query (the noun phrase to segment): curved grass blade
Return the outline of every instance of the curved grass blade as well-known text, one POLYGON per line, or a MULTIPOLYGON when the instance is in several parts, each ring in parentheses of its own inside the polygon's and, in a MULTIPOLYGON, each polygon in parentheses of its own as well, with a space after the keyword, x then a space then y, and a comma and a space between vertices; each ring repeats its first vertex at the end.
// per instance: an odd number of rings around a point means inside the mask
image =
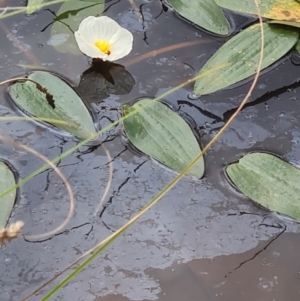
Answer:
MULTIPOLYGON (((139 101, 132 106, 125 105, 122 107, 124 115, 134 112, 134 114, 123 121, 125 132, 132 144, 137 148, 146 154, 176 171, 181 172, 201 150, 198 142, 188 124, 177 114, 165 105, 159 102, 154 102, 150 99, 144 99, 139 101), (142 110, 139 109, 148 102, 153 102, 142 110)), ((201 178, 204 172, 204 161, 202 157, 194 167, 190 170, 188 174, 201 178)))
MULTIPOLYGON (((272 19, 285 21, 300 22, 300 5, 297 1, 293 0, 260 0, 260 8, 262 17, 272 19)), ((220 6, 227 9, 238 12, 257 15, 257 10, 255 5, 253 1, 245 0, 215 0, 216 4, 220 6)))
MULTIPOLYGON (((0 198, 0 228, 5 228, 5 227, 13 209, 15 201, 16 195, 16 189, 13 189, 10 193, 5 195, 0 198)), ((8 187, 15 186, 16 182, 14 174, 8 165, 1 161, 0 162, 0 193, 4 192, 7 188, 8 187)))
MULTIPOLYGON (((4 7, 3 11, 5 11, 1 14, 0 15, 0 20, 3 19, 20 14, 25 13, 27 13, 27 7, 23 7, 25 8, 19 8, 15 10, 10 12, 6 12, 6 10, 4 7)), ((42 3, 39 8, 40 9, 44 7, 50 6, 56 4, 64 2, 74 1, 76 0, 52 0, 54 1, 45 2, 47 3, 42 3)))
POLYGON ((92 136, 96 133, 94 124, 91 115, 83 102, 70 86, 58 77, 48 72, 42 71, 35 71, 28 76, 28 79, 32 80, 40 85, 40 87, 31 81, 22 82, 17 82, 11 85, 9 89, 9 93, 14 102, 26 112, 36 117, 60 120, 69 122, 69 124, 60 123, 62 124, 53 123, 53 125, 58 127, 81 139, 85 139, 92 136))
POLYGON ((40 9, 41 5, 44 1, 45 0, 28 0, 27 5, 27 14, 31 14, 35 12, 40 9))
MULTIPOLYGON (((199 75, 225 62, 230 63, 229 67, 223 70, 209 73, 195 82, 194 93, 198 95, 203 95, 211 93, 230 86, 247 78, 255 74, 257 67, 257 63, 260 51, 260 28, 259 23, 249 27, 235 36, 223 45, 208 61, 201 70, 199 75)), ((262 66, 263 69, 273 64, 289 51, 293 47, 297 41, 299 34, 298 30, 293 28, 281 27, 277 25, 271 25, 263 24, 265 36, 264 41, 264 56, 262 66)))
POLYGON ((212 0, 169 0, 169 2, 175 10, 177 12, 182 16, 188 20, 205 29, 216 34, 221 35, 229 35, 229 25, 223 12, 217 4, 212 0))
POLYGON ((241 192, 254 201, 265 208, 290 216, 300 221, 300 170, 286 162, 273 155, 265 153, 250 153, 239 160, 238 163, 231 164, 227 166, 226 171, 231 180, 241 192))

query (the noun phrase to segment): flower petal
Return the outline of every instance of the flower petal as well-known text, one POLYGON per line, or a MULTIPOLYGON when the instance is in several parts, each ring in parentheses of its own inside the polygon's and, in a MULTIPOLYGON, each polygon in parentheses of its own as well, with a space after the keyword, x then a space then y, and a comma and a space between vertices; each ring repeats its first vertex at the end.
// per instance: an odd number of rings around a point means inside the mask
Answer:
POLYGON ((87 43, 85 39, 83 39, 81 35, 77 32, 75 32, 75 37, 79 48, 81 52, 82 52, 86 55, 93 58, 100 58, 104 60, 108 57, 108 55, 102 52, 95 46, 89 43, 87 43))
POLYGON ((105 16, 104 16, 96 18, 91 27, 91 29, 95 35, 96 39, 104 40, 108 42, 120 28, 119 24, 110 18, 105 16))
POLYGON ((89 16, 87 17, 81 21, 80 25, 79 26, 78 31, 80 32, 84 30, 85 30, 86 27, 90 27, 88 26, 95 21, 96 17, 94 16, 89 16))
POLYGON ((94 40, 95 38, 95 34, 90 30, 95 21, 96 17, 92 16, 90 16, 86 18, 80 23, 78 30, 74 33, 76 34, 76 33, 82 36, 82 39, 90 42, 94 40))
POLYGON ((94 58, 98 58, 111 61, 116 60, 125 56, 131 51, 132 47, 133 37, 131 33, 126 29, 119 26, 117 22, 108 17, 104 16, 99 17, 89 16, 82 21, 78 29, 75 33, 75 37, 78 44, 79 49, 86 55, 94 58), (98 47, 96 47, 95 43, 100 41, 101 42, 106 42, 110 45, 109 52, 111 53, 107 54, 103 53, 98 47))
POLYGON ((121 58, 129 54, 132 50, 133 36, 128 30, 121 27, 120 27, 116 34, 115 34, 109 42, 112 46, 111 47, 111 53, 108 58, 108 60, 113 61, 121 58))

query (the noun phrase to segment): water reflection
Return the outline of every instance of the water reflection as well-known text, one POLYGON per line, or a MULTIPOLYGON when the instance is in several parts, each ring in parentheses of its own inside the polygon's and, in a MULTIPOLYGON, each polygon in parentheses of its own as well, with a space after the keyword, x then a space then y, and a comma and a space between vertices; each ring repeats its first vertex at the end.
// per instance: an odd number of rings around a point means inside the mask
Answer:
POLYGON ((296 51, 294 51, 291 56, 291 61, 295 66, 299 66, 300 64, 300 54, 296 51))
POLYGON ((80 83, 76 89, 78 93, 84 100, 88 104, 92 103, 99 102, 105 98, 112 94, 117 95, 124 95, 130 93, 135 83, 133 76, 126 70, 124 66, 117 64, 109 62, 105 62, 101 60, 93 60, 91 67, 84 72, 81 77, 80 83))

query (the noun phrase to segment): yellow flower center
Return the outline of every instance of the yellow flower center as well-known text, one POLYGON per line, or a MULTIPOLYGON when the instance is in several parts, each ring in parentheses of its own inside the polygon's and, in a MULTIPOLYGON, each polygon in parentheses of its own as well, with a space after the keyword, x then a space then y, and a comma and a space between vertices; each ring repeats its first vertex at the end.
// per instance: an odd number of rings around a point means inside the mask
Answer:
POLYGON ((107 41, 103 40, 97 40, 94 45, 102 52, 108 55, 110 54, 110 50, 111 46, 107 41))

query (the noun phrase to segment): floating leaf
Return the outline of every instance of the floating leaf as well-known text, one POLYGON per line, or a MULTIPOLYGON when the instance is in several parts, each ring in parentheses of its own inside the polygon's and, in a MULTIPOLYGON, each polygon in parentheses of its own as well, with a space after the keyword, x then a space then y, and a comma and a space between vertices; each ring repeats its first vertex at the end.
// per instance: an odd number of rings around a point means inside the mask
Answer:
MULTIPOLYGON (((134 112, 134 114, 123 121, 125 131, 129 139, 134 146, 146 154, 176 171, 181 172, 201 151, 198 143, 189 125, 177 114, 165 105, 159 102, 148 99, 144 99, 131 106, 125 105, 122 107, 124 115, 134 112)), ((204 170, 204 161, 202 156, 188 173, 199 178, 203 176, 204 170)))
MULTIPOLYGON (((300 22, 300 5, 294 0, 259 0, 260 7, 260 12, 262 17, 271 19, 289 21, 300 22)), ((257 10, 255 2, 252 0, 214 0, 218 5, 224 8, 238 12, 246 13, 251 14, 257 15, 257 10)))
MULTIPOLYGON (((12 191, 1 198, 0 199, 0 228, 5 228, 5 227, 13 209, 15 201, 16 195, 16 189, 12 190, 12 191)), ((10 168, 4 162, 0 162, 0 194, 1 194, 9 188, 15 185, 16 183, 14 174, 10 168)))
POLYGON ((53 122, 49 122, 79 138, 86 139, 96 134, 92 118, 88 110, 80 98, 68 84, 58 77, 48 72, 42 71, 35 71, 27 77, 41 85, 39 86, 32 82, 28 81, 15 83, 10 86, 9 91, 10 95, 17 105, 27 112, 36 117, 41 118, 53 119, 53 122), (63 121, 60 123, 55 123, 55 120, 63 121))
POLYGON ((169 2, 172 6, 180 15, 199 26, 211 32, 221 35, 229 35, 229 26, 225 16, 222 10, 216 4, 213 0, 169 0, 169 2))
POLYGON ((275 156, 265 153, 250 153, 240 159, 238 163, 231 164, 227 166, 226 171, 232 182, 236 185, 238 189, 255 202, 268 209, 274 211, 290 216, 300 221, 300 170, 275 156))
POLYGON ((45 1, 43 0, 28 0, 27 5, 27 14, 31 14, 38 10, 43 2, 45 1))
POLYGON ((59 10, 58 9, 57 15, 54 20, 54 23, 51 29, 51 37, 48 43, 54 47, 58 51, 62 53, 71 53, 76 55, 81 54, 74 37, 74 33, 78 28, 81 21, 85 18, 89 16, 100 16, 104 9, 105 2, 104 0, 90 1, 74 0, 70 0, 64 3, 63 3, 59 10))
MULTIPOLYGON (((249 27, 235 36, 223 45, 208 61, 198 74, 203 76, 195 82, 194 93, 198 95, 208 94, 230 86, 255 74, 260 55, 261 41, 260 23, 249 27), (220 65, 228 66, 221 69, 215 69, 220 65), (214 69, 217 71, 209 71, 214 69)), ((264 34, 264 55, 262 65, 262 69, 266 68, 274 63, 284 55, 294 46, 297 41, 299 32, 295 29, 273 25, 263 24, 264 34)))

